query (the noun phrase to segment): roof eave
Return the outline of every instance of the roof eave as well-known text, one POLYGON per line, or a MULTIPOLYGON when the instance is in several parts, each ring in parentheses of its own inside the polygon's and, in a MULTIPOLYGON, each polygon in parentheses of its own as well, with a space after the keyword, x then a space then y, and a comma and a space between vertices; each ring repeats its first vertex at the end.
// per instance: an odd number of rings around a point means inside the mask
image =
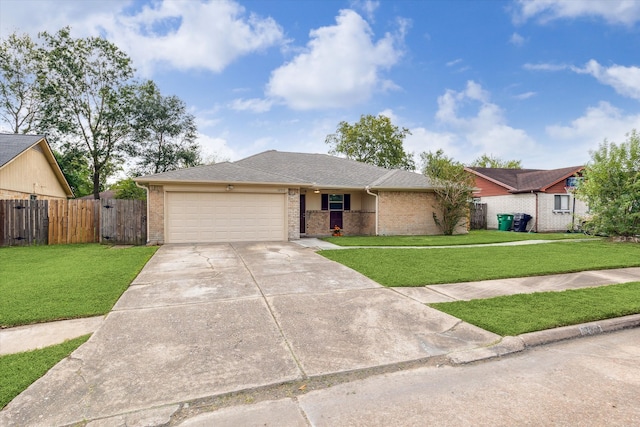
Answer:
POLYGON ((512 192, 516 191, 518 190, 514 187, 510 186, 501 181, 495 179, 480 173, 468 167, 465 167, 464 170, 482 178, 487 180, 508 190, 512 192))
POLYGON ((435 191, 436 187, 409 187, 405 186, 403 187, 393 187, 377 186, 369 187, 369 190, 382 191, 402 191, 425 192, 430 192, 435 191))
POLYGON ((55 174, 62 186, 64 190, 66 195, 70 198, 74 197, 74 193, 62 171, 46 139, 46 137, 44 137, 35 144, 40 144, 44 147, 43 151, 47 160, 52 168, 55 174))
POLYGON ((541 187, 540 191, 545 191, 550 187, 570 177, 575 175, 576 173, 585 169, 584 166, 580 166, 571 172, 566 174, 562 177, 556 180, 550 184, 543 187, 541 187))
POLYGON ((306 183, 282 182, 247 181, 227 180, 198 180, 176 179, 145 179, 140 177, 138 178, 133 178, 133 181, 142 185, 146 184, 153 185, 164 185, 185 184, 208 185, 214 184, 227 185, 231 184, 234 185, 243 185, 272 186, 301 187, 312 188, 314 184, 306 183))

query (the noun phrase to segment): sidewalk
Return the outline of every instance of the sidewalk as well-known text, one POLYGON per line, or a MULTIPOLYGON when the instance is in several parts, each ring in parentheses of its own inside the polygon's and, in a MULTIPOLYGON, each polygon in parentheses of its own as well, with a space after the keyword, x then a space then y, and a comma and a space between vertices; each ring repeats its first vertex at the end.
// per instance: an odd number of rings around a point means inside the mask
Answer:
MULTIPOLYGON (((640 281, 640 267, 619 269, 587 271, 575 273, 528 277, 433 285, 421 287, 400 287, 390 288, 397 292, 424 304, 453 301, 490 298, 498 296, 586 288, 640 281)), ((106 315, 83 319, 76 319, 4 329, 0 330, 0 355, 29 351, 60 343, 96 331, 102 324, 106 315)), ((324 249, 330 249, 328 245, 336 246, 318 239, 305 239, 309 243, 304 247, 318 248, 316 240, 324 244, 324 249)))

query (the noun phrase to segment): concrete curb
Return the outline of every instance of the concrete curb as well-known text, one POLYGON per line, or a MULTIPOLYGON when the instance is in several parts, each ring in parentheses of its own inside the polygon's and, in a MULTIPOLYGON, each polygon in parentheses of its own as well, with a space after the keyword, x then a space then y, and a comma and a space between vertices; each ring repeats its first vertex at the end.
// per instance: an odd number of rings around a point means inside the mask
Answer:
POLYGON ((640 327, 640 313, 622 317, 557 328, 541 331, 522 334, 518 336, 506 336, 497 343, 490 346, 451 354, 447 357, 449 362, 453 365, 459 365, 482 361, 520 352, 528 348, 586 336, 598 335, 619 330, 640 327))

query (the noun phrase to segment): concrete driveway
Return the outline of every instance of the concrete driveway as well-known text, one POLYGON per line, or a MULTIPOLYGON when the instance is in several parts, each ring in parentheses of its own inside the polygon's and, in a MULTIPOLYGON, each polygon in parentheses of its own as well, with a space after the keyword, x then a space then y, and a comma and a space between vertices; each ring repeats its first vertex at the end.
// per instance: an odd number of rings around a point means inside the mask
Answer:
POLYGON ((193 245, 168 245, 161 247, 121 298, 98 331, 69 358, 61 362, 0 412, 0 425, 63 425, 89 420, 97 420, 89 425, 117 425, 125 414, 146 409, 174 412, 181 403, 232 392, 362 369, 426 359, 452 352, 488 345, 500 337, 430 308, 407 296, 381 286, 356 272, 295 244, 282 242, 193 245))

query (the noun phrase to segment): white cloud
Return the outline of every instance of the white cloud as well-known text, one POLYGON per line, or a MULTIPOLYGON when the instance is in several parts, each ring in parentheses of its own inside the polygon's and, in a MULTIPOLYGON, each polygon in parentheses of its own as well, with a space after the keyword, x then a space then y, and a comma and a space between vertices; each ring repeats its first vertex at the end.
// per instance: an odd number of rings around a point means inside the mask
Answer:
POLYGON ((468 148, 461 153, 463 157, 461 161, 467 162, 484 153, 491 153, 500 157, 520 159, 522 152, 534 149, 536 144, 527 134, 524 130, 511 127, 506 123, 506 119, 502 110, 498 105, 490 102, 490 94, 475 82, 469 80, 465 89, 459 92, 448 90, 438 98, 438 110, 435 118, 448 129, 446 135, 452 134, 456 135, 455 139, 468 148), (475 115, 461 115, 459 111, 464 107, 469 105, 477 108, 475 115))
POLYGON ((374 22, 375 18, 375 11, 380 7, 380 2, 372 0, 352 0, 350 4, 353 9, 361 10, 370 22, 374 22))
POLYGON ((613 87, 618 94, 635 99, 640 99, 640 67, 634 66, 623 66, 615 64, 609 67, 604 67, 595 60, 591 59, 582 67, 560 64, 548 64, 544 63, 538 64, 525 64, 523 68, 533 71, 555 71, 570 70, 576 73, 590 75, 594 77, 601 83, 613 87))
POLYGON ((112 0, 105 2, 71 0, 45 1, 34 2, 33 6, 38 8, 38 13, 32 13, 31 7, 26 7, 23 1, 4 0, 0 17, 0 27, 2 33, 15 31, 26 32, 34 36, 43 29, 52 32, 70 24, 73 36, 103 35, 131 56, 136 67, 144 75, 151 75, 156 66, 164 65, 183 70, 196 68, 219 72, 239 57, 284 43, 283 30, 272 18, 263 18, 246 12, 245 8, 232 0, 204 1, 200 0, 180 1, 162 0, 148 4, 132 12, 133 1, 112 0))
POLYGON ((560 71, 572 68, 568 65, 562 64, 557 64, 541 63, 535 64, 527 63, 523 65, 524 69, 532 71, 560 71))
POLYGON ((251 111, 257 113, 261 113, 266 112, 270 110, 273 104, 271 100, 255 98, 251 99, 236 99, 230 104, 230 108, 237 111, 251 111))
POLYGON ((556 125, 548 126, 546 129, 547 134, 553 138, 559 139, 565 141, 570 141, 582 147, 589 149, 597 148, 598 144, 604 141, 605 138, 611 141, 621 141, 625 139, 624 135, 633 129, 640 129, 640 114, 625 115, 623 111, 611 105, 610 103, 602 101, 595 107, 589 107, 582 116, 572 121, 569 126, 556 125))
POLYGON ((64 27, 70 25, 74 36, 81 37, 100 34, 99 29, 101 23, 110 21, 112 15, 121 13, 132 4, 133 0, 113 0, 101 2, 89 1, 66 0, 46 1, 2 0, 0 18, 0 36, 4 38, 12 32, 27 33, 34 37, 41 31, 55 32, 64 27))
POLYGON ((129 16, 120 13, 110 22, 104 25, 108 37, 130 54, 141 71, 147 75, 158 64, 167 64, 176 69, 204 69, 216 72, 220 72, 228 65, 241 56, 273 46, 283 42, 283 32, 279 25, 271 18, 262 18, 253 14, 247 14, 244 8, 233 0, 220 0, 208 2, 198 1, 166 1, 146 5, 136 14, 129 16))
POLYGON ((609 67, 604 67, 594 60, 591 60, 582 68, 573 67, 572 69, 579 73, 589 74, 596 78, 600 83, 608 85, 614 88, 617 93, 624 96, 636 99, 640 99, 640 67, 628 67, 617 65, 613 65, 609 67))
POLYGON ((608 23, 615 24, 632 25, 640 20, 640 2, 633 0, 516 0, 513 9, 513 17, 516 22, 524 22, 530 19, 535 18, 542 23, 557 19, 566 18, 572 19, 582 17, 596 17, 604 19, 608 23))
POLYGON ((431 131, 423 127, 411 128, 411 134, 406 137, 404 143, 404 148, 406 152, 414 154, 414 160, 420 170, 420 154, 424 152, 434 152, 440 149, 448 156, 458 160, 462 154, 460 149, 459 138, 456 134, 449 132, 439 132, 431 131))
POLYGON ((526 39, 522 36, 519 34, 514 32, 508 41, 512 44, 516 46, 523 46, 526 41, 526 39))
POLYGON ((196 141, 202 146, 202 154, 205 159, 213 159, 217 161, 228 160, 234 160, 238 158, 237 154, 229 147, 226 139, 222 136, 214 137, 202 133, 198 133, 196 141))
POLYGON ((567 125, 555 125, 547 126, 545 130, 555 146, 561 147, 565 157, 564 164, 578 165, 587 163, 590 159, 589 152, 598 149, 599 145, 606 140, 619 143, 626 140, 626 134, 633 129, 640 129, 640 114, 628 114, 606 102, 600 102, 597 106, 588 108, 582 116, 577 118, 567 125))
POLYGON ((268 96, 281 99, 291 108, 302 110, 321 108, 335 108, 353 106, 368 100, 373 92, 390 86, 390 82, 386 81, 380 77, 381 70, 391 67, 398 61, 402 52, 396 47, 397 37, 388 33, 375 43, 371 28, 363 18, 352 10, 342 10, 336 19, 336 25, 318 28, 310 32, 310 40, 305 51, 297 56, 290 62, 273 71, 267 89, 268 96))
POLYGON ((527 92, 516 95, 515 96, 516 99, 523 100, 528 99, 532 97, 536 96, 536 92, 528 91, 530 92, 527 92))

